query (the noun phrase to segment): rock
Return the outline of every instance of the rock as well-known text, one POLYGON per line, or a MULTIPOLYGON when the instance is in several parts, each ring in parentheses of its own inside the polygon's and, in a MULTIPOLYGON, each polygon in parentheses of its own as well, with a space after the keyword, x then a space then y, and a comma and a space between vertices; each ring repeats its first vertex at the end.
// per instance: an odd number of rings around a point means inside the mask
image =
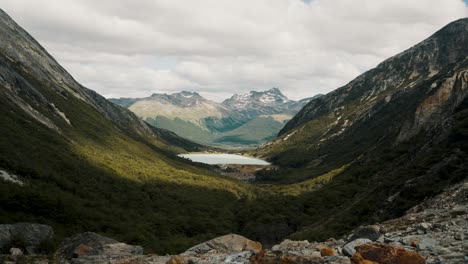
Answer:
POLYGON ((139 255, 143 254, 143 249, 139 246, 128 245, 124 243, 120 243, 113 239, 91 232, 85 232, 65 239, 61 244, 55 254, 55 258, 69 260, 74 258, 78 258, 101 255, 106 256, 122 256, 139 255))
POLYGON ((376 241, 380 236, 381 235, 380 231, 380 227, 376 225, 371 225, 369 226, 364 226, 357 229, 354 233, 349 240, 350 241, 363 238, 368 239, 372 241, 376 241))
POLYGON ((432 226, 430 223, 422 222, 424 223, 419 224, 419 228, 425 231, 429 230, 432 226))
POLYGON ((295 241, 287 239, 278 244, 279 245, 274 245, 272 248, 273 251, 289 251, 293 250, 297 251, 302 250, 305 248, 307 248, 311 245, 310 244, 307 240, 299 241, 295 241))
POLYGON ((276 259, 276 255, 273 254, 264 249, 250 259, 250 264, 265 264, 274 263, 276 259))
POLYGON ((410 246, 413 247, 418 247, 419 243, 419 241, 417 240, 413 240, 410 242, 410 246))
POLYGON ((186 256, 198 254, 203 254, 213 250, 224 252, 235 252, 250 251, 255 253, 259 253, 262 249, 262 245, 258 242, 253 241, 246 238, 242 236, 234 234, 230 234, 213 239, 203 243, 197 245, 189 249, 181 255, 186 256))
POLYGON ((14 241, 20 241, 25 244, 21 246, 27 249, 28 253, 32 254, 36 253, 36 249, 38 245, 45 241, 53 238, 54 233, 52 227, 46 225, 30 223, 18 223, 14 224, 0 224, 0 248, 10 245, 14 241))
POLYGON ((174 256, 170 258, 166 263, 167 264, 186 264, 187 262, 187 260, 180 256, 174 256))
POLYGON ((253 254, 252 251, 244 251, 238 253, 230 254, 224 259, 224 263, 240 264, 249 263, 251 258, 253 254))
POLYGON ((350 262, 349 258, 341 256, 336 256, 324 258, 320 257, 304 256, 282 256, 275 262, 262 262, 262 264, 349 264, 350 262))
POLYGON ((355 249, 356 246, 372 243, 372 241, 364 238, 365 239, 357 239, 346 244, 343 248, 343 254, 347 256, 351 256, 355 254, 356 250, 355 249))
POLYGON ((464 234, 460 232, 461 233, 458 233, 454 234, 454 239, 462 241, 463 239, 464 241, 464 234))
POLYGON ((9 251, 11 256, 19 256, 23 255, 23 251, 21 249, 17 248, 11 248, 9 251))
POLYGON ((426 237, 423 237, 419 242, 417 246, 419 250, 431 250, 436 247, 437 243, 434 239, 426 237))
POLYGON ((333 256, 337 254, 337 252, 333 249, 328 247, 324 247, 322 248, 321 248, 320 252, 321 256, 333 256))
POLYGON ((367 264, 371 263, 392 264, 425 264, 426 262, 424 258, 420 255, 417 252, 398 247, 394 247, 389 245, 377 243, 371 243, 373 244, 368 244, 356 246, 356 252, 351 259, 352 264, 367 264))

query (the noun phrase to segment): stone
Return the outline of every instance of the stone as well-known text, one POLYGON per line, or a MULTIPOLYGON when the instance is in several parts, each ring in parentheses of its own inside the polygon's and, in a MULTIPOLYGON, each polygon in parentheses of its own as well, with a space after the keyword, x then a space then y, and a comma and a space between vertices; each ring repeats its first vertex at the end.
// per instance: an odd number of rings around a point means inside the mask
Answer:
POLYGON ((440 247, 439 249, 438 247, 437 254, 442 255, 447 255, 451 253, 451 252, 448 248, 442 247, 440 247))
POLYGON ((23 251, 21 249, 17 248, 11 248, 9 251, 10 255, 13 256, 19 256, 23 255, 23 251))
POLYGON ((464 240, 464 234, 460 232, 455 234, 454 235, 454 239, 459 240, 464 240))
POLYGON ((170 258, 166 263, 167 264, 186 264, 187 262, 187 260, 180 256, 174 256, 170 258))
POLYGON ((429 230, 431 228, 431 224, 429 223, 424 222, 420 224, 419 223, 419 228, 425 231, 429 230))
POLYGON ((224 252, 232 252, 251 251, 258 254, 262 249, 262 245, 258 242, 253 241, 246 238, 242 236, 234 234, 230 234, 213 239, 203 243, 197 245, 189 249, 181 255, 190 255, 203 254, 213 250, 224 252))
POLYGON ((354 240, 363 238, 368 239, 372 241, 376 241, 380 236, 381 235, 380 231, 380 227, 377 225, 371 225, 367 226, 364 226, 357 229, 351 237, 349 241, 353 241, 354 240))
POLYGON ((418 247, 419 241, 417 240, 413 240, 410 242, 410 246, 414 247, 418 247))
POLYGON ((54 233, 52 227, 46 225, 30 223, 18 223, 14 224, 0 224, 0 249, 10 244, 14 240, 19 239, 25 243, 24 248, 28 248, 28 253, 32 254, 36 253, 36 249, 38 245, 45 241, 53 238, 54 233))
POLYGON ((76 258, 80 258, 99 255, 106 256, 120 256, 143 255, 143 248, 140 246, 128 245, 124 243, 121 243, 111 238, 105 237, 92 232, 86 232, 64 239, 55 254, 55 258, 68 260, 76 258))
POLYGON ((279 244, 272 247, 272 250, 275 251, 284 251, 288 250, 289 251, 293 250, 298 251, 305 249, 303 248, 307 248, 311 245, 310 244, 307 240, 299 241, 295 241, 287 239, 286 239, 279 244))
POLYGON ((389 245, 377 243, 373 243, 371 244, 367 244, 356 246, 356 252, 351 259, 352 264, 367 264, 371 263, 388 264, 425 264, 426 262, 424 258, 419 254, 417 252, 402 248, 398 247, 394 247, 389 245))
POLYGON ((225 258, 224 263, 240 264, 249 263, 253 253, 252 251, 242 251, 244 252, 233 253, 235 254, 230 254, 225 258))
POLYGON ((343 248, 343 254, 347 256, 352 256, 356 252, 355 247, 361 245, 365 244, 372 243, 372 241, 368 239, 357 239, 355 240, 350 242, 346 244, 343 248))
POLYGON ((419 250, 431 250, 436 247, 437 243, 434 239, 426 237, 423 237, 419 242, 417 246, 419 250))
POLYGON ((250 260, 250 264, 255 264, 268 263, 266 257, 266 256, 268 253, 269 252, 264 249, 262 249, 262 250, 253 256, 250 260))
POLYGON ((337 254, 337 252, 333 249, 329 247, 324 247, 320 249, 320 252, 321 256, 333 256, 337 254))

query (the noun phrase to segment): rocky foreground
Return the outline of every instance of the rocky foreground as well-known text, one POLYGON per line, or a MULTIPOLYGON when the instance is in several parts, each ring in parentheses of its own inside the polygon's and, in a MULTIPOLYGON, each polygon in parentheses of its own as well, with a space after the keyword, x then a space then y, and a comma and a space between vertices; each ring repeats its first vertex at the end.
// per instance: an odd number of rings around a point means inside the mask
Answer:
POLYGON ((201 264, 222 263, 280 264, 295 263, 361 264, 380 263, 392 264, 431 263, 468 263, 468 181, 465 181, 411 209, 402 217, 379 224, 360 227, 347 237, 337 240, 333 238, 322 242, 315 242, 286 240, 270 249, 263 249, 261 244, 238 235, 232 234, 220 237, 195 246, 180 255, 168 256, 161 256, 153 254, 143 255, 143 247, 130 245, 90 232, 79 234, 64 240, 56 252, 51 256, 37 255, 41 242, 53 236, 52 228, 42 225, 21 223, 13 225, 0 225, 0 248, 6 248, 14 237, 21 237, 26 244, 23 249, 12 247, 9 255, 0 255, 1 263, 35 263, 39 264, 54 263, 70 263, 74 264, 89 263, 115 263, 182 264, 197 263, 201 264))

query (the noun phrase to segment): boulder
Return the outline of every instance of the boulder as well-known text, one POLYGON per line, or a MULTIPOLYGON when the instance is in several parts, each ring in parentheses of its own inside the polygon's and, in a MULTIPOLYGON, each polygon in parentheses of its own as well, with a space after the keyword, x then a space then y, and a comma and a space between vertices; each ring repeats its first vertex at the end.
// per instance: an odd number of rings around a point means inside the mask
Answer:
POLYGON ((342 250, 344 255, 349 256, 350 256, 354 255, 356 251, 355 248, 356 246, 372 243, 372 241, 368 239, 362 238, 361 239, 357 239, 348 243, 344 246, 342 250))
POLYGON ((23 251, 21 249, 17 248, 11 248, 9 251, 11 256, 19 256, 23 255, 23 251))
POLYGON ((396 247, 385 244, 375 243, 370 243, 372 244, 367 244, 356 246, 356 253, 352 256, 351 261, 354 264, 368 264, 372 263, 387 264, 425 264, 426 262, 424 258, 416 252, 399 247, 396 247))
POLYGON ((105 237, 92 232, 85 232, 65 239, 61 244, 55 254, 56 258, 69 260, 75 258, 80 258, 90 256, 95 256, 99 255, 106 256, 122 256, 139 255, 143 254, 143 250, 141 246, 137 246, 121 243, 111 238, 105 237))
POLYGON ((349 241, 353 241, 354 240, 363 238, 368 239, 372 241, 376 241, 380 236, 381 235, 380 231, 380 227, 377 225, 371 225, 367 226, 363 226, 358 228, 351 237, 349 241))
POLYGON ((332 256, 337 255, 337 254, 336 250, 333 249, 329 247, 324 247, 320 249, 321 256, 332 256))
POLYGON ((18 223, 14 224, 0 224, 0 249, 7 247, 9 248, 12 243, 20 243, 23 245, 14 245, 16 246, 20 246, 25 249, 26 249, 29 254, 33 254, 37 252, 37 247, 43 242, 53 238, 54 233, 52 227, 46 225, 30 223, 18 223))
POLYGON ((242 236, 234 234, 231 234, 223 236, 208 241, 197 245, 189 249, 181 255, 186 256, 204 254, 211 251, 223 252, 236 253, 234 252, 250 251, 256 253, 260 252, 262 249, 262 245, 258 242, 253 241, 246 238, 242 236))

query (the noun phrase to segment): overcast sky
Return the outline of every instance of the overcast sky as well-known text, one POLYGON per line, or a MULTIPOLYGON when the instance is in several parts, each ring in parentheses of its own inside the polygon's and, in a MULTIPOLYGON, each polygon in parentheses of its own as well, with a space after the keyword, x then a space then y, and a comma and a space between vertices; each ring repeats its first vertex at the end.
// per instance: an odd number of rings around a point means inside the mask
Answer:
POLYGON ((402 51, 421 41, 451 21, 468 16, 468 6, 461 0, 212 0, 120 0, 0 0, 0 6, 33 36, 81 83, 107 97, 144 97, 154 93, 171 93, 183 90, 196 91, 208 98, 219 101, 233 94, 278 87, 290 98, 297 99, 331 91, 345 84, 361 73, 373 67, 386 58, 402 51))

